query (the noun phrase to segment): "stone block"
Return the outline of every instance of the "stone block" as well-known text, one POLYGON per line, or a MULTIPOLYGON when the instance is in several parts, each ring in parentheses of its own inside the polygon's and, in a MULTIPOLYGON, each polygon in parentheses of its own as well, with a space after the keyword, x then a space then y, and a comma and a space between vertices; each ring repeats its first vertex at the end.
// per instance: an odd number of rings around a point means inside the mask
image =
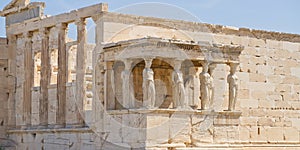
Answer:
POLYGON ((300 67, 293 67, 289 68, 291 69, 291 75, 296 77, 300 78, 300 67))
POLYGON ((89 142, 82 142, 80 145, 80 149, 87 150, 92 150, 96 149, 96 147, 95 143, 89 142))
POLYGON ((282 67, 275 67, 274 70, 274 75, 280 75, 284 76, 292 74, 291 73, 291 72, 290 68, 282 67))
POLYGON ((145 130, 146 134, 146 140, 147 142, 158 143, 164 143, 168 141, 169 139, 170 129, 169 124, 169 116, 165 114, 166 115, 160 114, 159 116, 155 115, 147 115, 147 128, 142 129, 145 130))
POLYGON ((283 79, 284 82, 282 82, 286 84, 290 84, 299 85, 300 83, 300 78, 296 76, 285 76, 283 79))
POLYGON ((121 143, 122 141, 122 116, 120 115, 105 115, 105 119, 104 130, 106 133, 107 137, 107 141, 110 142, 114 142, 121 143))
POLYGON ((250 93, 248 89, 241 89, 239 90, 238 99, 249 99, 250 98, 249 93, 250 93))
POLYGON ((285 127, 283 128, 284 132, 284 140, 290 142, 295 142, 295 143, 299 142, 299 132, 296 128, 292 127, 285 127))
POLYGON ((226 143, 228 141, 227 138, 227 132, 224 126, 222 127, 214 127, 213 130, 213 135, 214 133, 213 140, 217 143, 226 143))
POLYGON ((227 138, 228 142, 226 143, 237 143, 235 142, 239 141, 239 133, 238 126, 229 126, 227 129, 227 138))
POLYGON ((228 116, 218 115, 220 116, 216 116, 214 119, 214 125, 231 125, 229 126, 235 125, 239 125, 239 116, 228 116))
POLYGON ((221 35, 217 34, 213 36, 214 41, 218 43, 225 44, 231 44, 232 40, 232 36, 225 35, 221 35))
POLYGON ((265 117, 266 115, 266 110, 262 109, 250 109, 250 116, 259 117, 265 117))
POLYGON ((284 99, 283 97, 283 100, 277 101, 275 101, 275 107, 280 109, 284 109, 291 108, 291 106, 288 102, 288 99, 284 99))
POLYGON ((249 89, 253 89, 263 91, 267 91, 265 92, 270 91, 274 91, 275 89, 275 85, 272 83, 257 82, 249 82, 249 89))
POLYGON ((291 101, 290 103, 293 109, 295 110, 299 110, 300 108, 300 101, 291 101))
POLYGON ((272 126, 270 127, 274 126, 274 122, 275 123, 274 119, 270 118, 266 118, 262 117, 263 118, 259 118, 257 124, 259 126, 272 126))
POLYGON ((272 49, 283 49, 283 42, 282 41, 278 41, 272 40, 267 39, 266 41, 267 45, 267 48, 272 49))
POLYGON ((266 111, 266 116, 271 117, 283 117, 284 115, 283 111, 281 110, 270 110, 266 111))
POLYGON ((289 68, 294 67, 298 67, 299 66, 299 62, 295 59, 285 59, 283 62, 284 67, 289 68))
POLYGON ((275 143, 282 142, 283 140, 283 128, 281 127, 268 127, 270 128, 266 128, 266 130, 268 142, 275 143))
POLYGON ((257 124, 258 118, 256 117, 240 117, 240 124, 243 126, 256 126, 257 124))
POLYGON ((28 134, 23 134, 22 137, 24 143, 33 143, 35 140, 35 135, 33 134, 26 133, 28 134))
POLYGON ((285 92, 286 93, 282 93, 283 97, 283 100, 291 102, 289 101, 299 101, 299 94, 297 92, 293 92, 289 93, 285 92))
POLYGON ((274 83, 279 84, 283 82, 283 76, 279 75, 270 75, 268 76, 267 77, 267 82, 270 83, 274 83))
POLYGON ((258 55, 254 56, 256 55, 252 56, 250 56, 250 61, 251 59, 250 64, 255 65, 257 71, 257 66, 260 65, 265 65, 266 63, 266 62, 265 58, 261 56, 256 56, 258 55))
POLYGON ((269 53, 269 57, 266 58, 266 65, 272 67, 276 67, 281 65, 283 65, 279 63, 279 58, 275 58, 275 56, 271 56, 269 53))
POLYGON ((249 73, 250 81, 251 82, 266 82, 266 76, 264 74, 256 73, 249 73))
POLYGON ((245 46, 249 44, 249 37, 244 37, 236 36, 232 36, 232 43, 234 44, 238 44, 245 45, 245 46))
POLYGON ((253 91, 251 91, 251 98, 257 100, 261 100, 266 99, 267 94, 266 93, 265 91, 255 90, 253 91))
POLYGON ((256 49, 253 47, 245 46, 244 50, 242 52, 243 56, 244 55, 254 56, 256 53, 256 49))
POLYGON ((239 99, 240 105, 240 107, 243 108, 254 108, 252 109, 257 108, 258 108, 258 100, 254 99, 241 99, 240 101, 239 99))
POLYGON ((275 105, 275 104, 274 100, 270 100, 266 99, 268 100, 259 100, 258 103, 258 108, 268 108, 269 109, 274 107, 275 105))
POLYGON ((267 143, 267 135, 266 128, 264 127, 255 126, 251 126, 250 128, 249 126, 250 134, 250 142, 259 143, 267 143))
POLYGON ((292 127, 296 128, 299 132, 300 130, 300 123, 299 118, 290 118, 291 124, 292 122, 292 127))
POLYGON ((170 118, 169 122, 170 138, 171 139, 173 143, 183 143, 187 142, 190 143, 191 125, 191 121, 189 115, 185 114, 173 114, 170 118))
POLYGON ((250 80, 249 73, 243 72, 237 72, 236 75, 238 76, 239 80, 245 82, 249 82, 250 80))
POLYGON ((275 104, 275 100, 276 101, 282 100, 282 94, 279 92, 270 91, 266 93, 268 94, 267 95, 266 99, 275 104))
POLYGON ((292 86, 288 84, 278 84, 275 89, 275 92, 291 92, 292 88, 292 86))
POLYGON ((295 52, 299 51, 299 44, 298 43, 294 43, 285 41, 283 41, 283 49, 286 50, 290 51, 291 52, 295 52))
POLYGON ((245 55, 241 54, 240 57, 240 66, 244 64, 249 64, 250 62, 250 58, 249 60, 250 56, 249 55, 245 55))
POLYGON ((262 47, 258 47, 254 49, 256 49, 256 54, 257 56, 261 56, 262 57, 267 56, 269 50, 266 48, 262 47))
POLYGON ((290 119, 286 119, 280 118, 279 119, 275 118, 276 121, 274 126, 279 127, 292 127, 292 121, 290 119))
POLYGON ((250 127, 244 126, 240 126, 239 129, 239 141, 242 143, 248 143, 250 139, 250 130, 248 128, 250 127))
POLYGON ((37 150, 42 149, 42 143, 29 143, 28 145, 28 149, 33 150, 37 150))
POLYGON ((293 85, 293 88, 294 92, 297 92, 295 93, 300 92, 300 85, 293 85))
POLYGON ((249 38, 249 45, 247 46, 252 47, 260 47, 265 48, 266 47, 266 43, 263 39, 249 38))
POLYGON ((257 72, 258 74, 262 74, 266 76, 273 75, 274 73, 274 67, 266 65, 258 65, 257 68, 257 72))
POLYGON ((41 17, 43 13, 43 8, 35 6, 34 8, 31 8, 27 10, 23 11, 19 13, 13 14, 8 15, 6 19, 6 25, 8 25, 8 26, 12 24, 23 22, 25 20, 27 20, 35 18, 41 17))
POLYGON ((204 143, 212 143, 213 141, 213 130, 211 129, 203 130, 199 130, 196 128, 192 128, 191 141, 193 144, 194 145, 200 145, 204 143))

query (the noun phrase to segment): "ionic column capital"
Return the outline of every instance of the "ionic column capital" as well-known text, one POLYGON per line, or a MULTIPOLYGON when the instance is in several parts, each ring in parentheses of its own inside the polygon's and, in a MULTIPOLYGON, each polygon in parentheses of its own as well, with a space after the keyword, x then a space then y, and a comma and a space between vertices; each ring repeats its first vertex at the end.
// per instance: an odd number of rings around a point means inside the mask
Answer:
POLYGON ((202 70, 203 73, 208 73, 209 68, 210 64, 209 62, 205 61, 204 62, 200 62, 202 66, 203 69, 202 70))
POLYGON ((112 70, 113 68, 114 62, 112 61, 108 61, 107 63, 106 61, 105 69, 108 70, 112 70))
POLYGON ((174 62, 174 70, 179 71, 181 67, 182 63, 184 60, 182 59, 176 59, 172 62, 174 62))
POLYGON ((62 30, 66 30, 68 28, 68 24, 66 23, 60 23, 56 25, 56 28, 62 30))
POLYGON ((144 57, 145 64, 145 68, 151 68, 152 62, 154 58, 155 57, 144 57))
POLYGON ((46 38, 50 36, 49 35, 50 32, 48 28, 42 28, 40 29, 39 30, 40 35, 42 38, 46 38))
POLYGON ((32 32, 28 31, 29 32, 25 32, 22 34, 24 38, 31 38, 33 36, 32 32))
POLYGON ((87 23, 86 18, 78 18, 77 20, 76 18, 75 24, 78 26, 82 27, 86 26, 87 23))
POLYGON ((230 68, 230 74, 235 74, 238 66, 240 64, 238 63, 230 63, 228 64, 230 68))
POLYGON ((32 32, 24 32, 22 35, 25 40, 25 42, 31 42, 32 40, 32 36, 33 36, 32 32))
POLYGON ((8 37, 9 42, 16 42, 17 38, 17 36, 13 34, 9 34, 8 36, 7 34, 7 39, 8 37))
POLYGON ((129 59, 124 59, 126 60, 122 60, 125 65, 125 69, 123 70, 131 70, 131 67, 133 60, 129 59))

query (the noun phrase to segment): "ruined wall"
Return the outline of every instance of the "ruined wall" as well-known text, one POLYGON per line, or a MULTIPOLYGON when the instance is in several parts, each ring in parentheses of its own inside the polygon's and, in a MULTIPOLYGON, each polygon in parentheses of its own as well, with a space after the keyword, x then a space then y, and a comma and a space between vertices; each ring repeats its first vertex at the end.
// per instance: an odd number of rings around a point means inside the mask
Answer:
POLYGON ((299 85, 300 81, 299 72, 299 58, 300 44, 286 41, 278 41, 266 39, 262 39, 224 35, 216 35, 215 38, 219 43, 228 43, 241 44, 245 46, 245 48, 240 57, 241 62, 238 74, 240 79, 238 107, 237 110, 242 110, 242 115, 240 119, 240 123, 239 132, 240 142, 263 143, 285 143, 287 144, 299 142, 299 91, 300 93, 299 85))
MULTIPOLYGON (((8 123, 8 115, 7 117, 8 109, 8 98, 9 94, 8 89, 9 89, 8 84, 8 69, 9 71, 8 64, 8 50, 7 39, 5 38, 0 38, 0 105, 1 103, 0 108, 0 138, 6 138, 6 127, 8 123)), ((4 140, 0 140, 0 146, 1 144, 1 143, 5 142, 4 140)))
MULTIPOLYGON (((189 36, 179 38, 187 39, 186 37, 195 41, 206 41, 211 43, 230 44, 239 44, 245 47, 240 57, 240 65, 237 74, 239 81, 238 101, 235 109, 242 112, 241 116, 236 119, 225 119, 223 123, 221 119, 214 119, 214 124, 212 128, 206 131, 196 132, 198 139, 194 141, 185 140, 182 138, 179 142, 213 143, 258 144, 277 144, 283 146, 288 146, 292 144, 300 144, 299 141, 299 95, 300 91, 299 86, 300 82, 299 69, 300 44, 298 35, 290 35, 282 33, 268 32, 255 30, 221 27, 223 26, 203 25, 196 25, 192 23, 185 23, 178 21, 163 20, 154 18, 132 17, 128 15, 114 14, 105 16, 104 40, 108 42, 112 41, 114 42, 150 36, 151 37, 166 38, 175 37, 179 34, 189 36), (178 32, 174 33, 175 27, 178 32), (164 30, 167 28, 173 28, 169 30, 164 30)), ((228 103, 228 86, 226 77, 229 73, 229 67, 225 65, 218 65, 213 73, 214 81, 214 86, 216 90, 214 102, 214 109, 218 111, 226 110, 228 103)), ((183 133, 189 135, 198 129, 197 122, 200 123, 203 119, 190 119, 191 122, 189 132, 183 133)), ((162 121, 166 119, 162 115, 157 115, 162 117, 162 121)))

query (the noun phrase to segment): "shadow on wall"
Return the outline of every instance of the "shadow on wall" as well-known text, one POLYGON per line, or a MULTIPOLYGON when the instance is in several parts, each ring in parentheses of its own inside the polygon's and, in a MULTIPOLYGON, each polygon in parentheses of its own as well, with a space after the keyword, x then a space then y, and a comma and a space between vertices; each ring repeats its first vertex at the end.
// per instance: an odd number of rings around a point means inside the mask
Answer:
POLYGON ((0 138, 0 150, 5 150, 7 148, 16 148, 17 147, 17 143, 14 141, 10 139, 4 138, 0 138))

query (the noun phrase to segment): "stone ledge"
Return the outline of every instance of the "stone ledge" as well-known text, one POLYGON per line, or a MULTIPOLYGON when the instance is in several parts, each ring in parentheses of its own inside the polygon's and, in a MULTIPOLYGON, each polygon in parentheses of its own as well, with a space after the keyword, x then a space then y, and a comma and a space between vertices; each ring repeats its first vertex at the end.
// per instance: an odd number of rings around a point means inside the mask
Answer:
POLYGON ((298 148, 300 147, 300 143, 294 144, 285 143, 281 143, 279 144, 202 144, 194 148, 187 148, 189 147, 181 148, 176 148, 176 150, 199 150, 204 149, 202 150, 211 149, 237 149, 254 148, 298 148))
POLYGON ((104 15, 104 20, 108 22, 122 23, 127 24, 144 24, 150 22, 154 24, 159 24, 166 25, 166 23, 169 28, 171 23, 171 27, 175 29, 191 31, 196 32, 203 32, 215 34, 232 35, 249 37, 259 39, 266 39, 282 41, 296 42, 300 42, 300 35, 296 34, 280 32, 268 31, 252 29, 244 28, 231 27, 220 25, 196 22, 192 22, 180 20, 168 19, 149 17, 134 15, 122 14, 113 12, 109 12, 104 15), (142 22, 140 21, 143 20, 142 22))
POLYGON ((59 129, 32 129, 22 130, 18 129, 14 130, 9 130, 6 132, 10 134, 27 133, 58 133, 63 132, 61 133, 70 132, 83 133, 92 132, 92 129, 88 128, 61 128, 59 129))
POLYGON ((217 115, 226 116, 241 116, 242 112, 238 111, 220 111, 216 112, 211 110, 204 110, 206 111, 201 110, 177 109, 125 109, 121 110, 107 110, 107 113, 111 115, 126 114, 145 114, 149 113, 156 114, 179 114, 198 115, 204 115, 219 116, 217 115))

